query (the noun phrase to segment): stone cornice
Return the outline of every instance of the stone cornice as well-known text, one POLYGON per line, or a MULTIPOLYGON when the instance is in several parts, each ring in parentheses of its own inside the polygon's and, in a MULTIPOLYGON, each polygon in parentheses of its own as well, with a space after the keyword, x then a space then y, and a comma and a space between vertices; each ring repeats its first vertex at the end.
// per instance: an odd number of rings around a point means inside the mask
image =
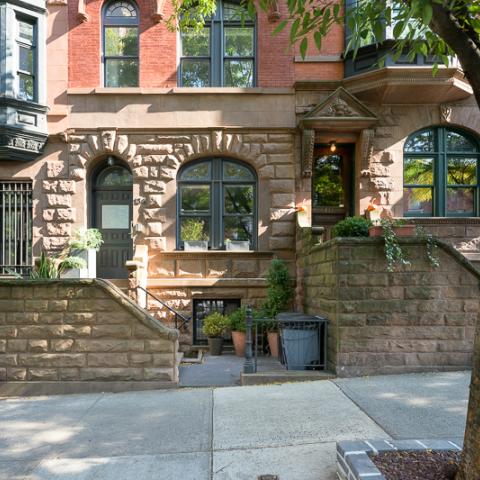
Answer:
POLYGON ((270 88, 258 87, 246 88, 224 87, 188 88, 184 87, 162 88, 144 88, 140 87, 130 88, 71 88, 67 89, 67 95, 117 95, 121 96, 132 95, 261 95, 294 95, 296 90, 289 88, 270 88))
POLYGON ((10 0, 6 1, 2 1, 1 3, 11 4, 31 11, 44 14, 47 10, 46 7, 42 7, 34 4, 27 1, 17 0, 10 0))

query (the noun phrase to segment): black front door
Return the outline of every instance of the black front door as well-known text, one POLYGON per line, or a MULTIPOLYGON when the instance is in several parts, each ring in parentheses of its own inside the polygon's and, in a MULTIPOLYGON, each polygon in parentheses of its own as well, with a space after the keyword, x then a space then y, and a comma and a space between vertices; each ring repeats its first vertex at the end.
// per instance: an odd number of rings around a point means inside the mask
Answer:
POLYGON ((94 180, 93 197, 93 226, 101 231, 104 242, 97 256, 97 277, 114 279, 127 278, 128 273, 125 267, 126 260, 132 259, 133 251, 131 234, 132 212, 132 176, 129 170, 121 165, 116 164, 108 166, 100 171, 94 180))

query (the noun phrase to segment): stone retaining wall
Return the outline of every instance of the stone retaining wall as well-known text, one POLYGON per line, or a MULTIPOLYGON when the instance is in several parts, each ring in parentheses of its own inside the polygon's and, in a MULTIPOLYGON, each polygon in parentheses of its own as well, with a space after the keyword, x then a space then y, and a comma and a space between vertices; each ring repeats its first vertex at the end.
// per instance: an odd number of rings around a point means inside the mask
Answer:
POLYGON ((427 259, 425 242, 414 238, 402 240, 402 247, 411 261, 411 266, 398 268, 391 274, 386 269, 383 240, 373 238, 337 239, 313 247, 310 252, 299 259, 303 278, 301 298, 306 313, 324 315, 330 320, 328 350, 329 367, 340 376, 460 369, 470 368, 475 326, 479 310, 479 274, 465 258, 448 244, 438 241, 439 268, 433 268, 427 259))
POLYGON ((151 388, 177 385, 178 379, 177 353, 178 349, 178 332, 166 327, 139 307, 109 282, 101 280, 64 280, 32 281, 24 280, 0 282, 0 393, 45 391, 45 387, 55 385, 52 391, 80 391, 91 390, 94 384, 103 391, 112 389, 151 388), (21 384, 30 386, 25 391, 21 384), (42 387, 32 391, 32 386, 42 387))

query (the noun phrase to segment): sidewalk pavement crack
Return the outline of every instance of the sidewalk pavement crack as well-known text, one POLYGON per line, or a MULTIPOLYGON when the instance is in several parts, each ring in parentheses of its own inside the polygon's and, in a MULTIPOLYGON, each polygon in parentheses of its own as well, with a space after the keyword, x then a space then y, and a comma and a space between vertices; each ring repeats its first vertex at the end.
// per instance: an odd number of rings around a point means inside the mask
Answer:
POLYGON ((358 409, 362 412, 371 420, 383 431, 392 439, 396 439, 395 435, 388 430, 381 424, 363 408, 362 408, 360 404, 356 402, 354 398, 351 397, 348 393, 348 389, 344 390, 336 383, 333 381, 329 380, 340 392, 354 404, 356 405, 358 409))

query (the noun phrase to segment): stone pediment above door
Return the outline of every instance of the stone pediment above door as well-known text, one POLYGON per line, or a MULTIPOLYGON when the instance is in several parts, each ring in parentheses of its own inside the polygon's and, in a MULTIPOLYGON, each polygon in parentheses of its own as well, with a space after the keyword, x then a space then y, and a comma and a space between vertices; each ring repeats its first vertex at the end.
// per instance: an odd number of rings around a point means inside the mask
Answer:
POLYGON ((378 119, 376 115, 354 96, 341 86, 325 99, 313 108, 300 119, 299 125, 301 129, 329 130, 357 131, 373 127, 376 123, 378 119))

